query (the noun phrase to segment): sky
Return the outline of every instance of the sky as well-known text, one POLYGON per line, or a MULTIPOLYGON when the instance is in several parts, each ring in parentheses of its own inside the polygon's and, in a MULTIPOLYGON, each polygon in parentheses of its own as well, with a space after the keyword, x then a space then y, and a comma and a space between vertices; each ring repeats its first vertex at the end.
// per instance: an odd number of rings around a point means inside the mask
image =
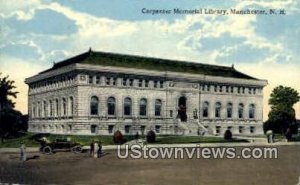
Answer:
MULTIPOLYGON (((27 114, 27 95, 28 88, 24 81, 24 79, 53 66, 53 63, 87 51, 91 48, 96 51, 103 51, 172 59, 219 65, 231 66, 233 63, 237 70, 260 79, 268 80, 268 84, 264 89, 264 119, 266 121, 269 109, 268 100, 273 88, 279 85, 288 86, 300 91, 300 1, 296 0, 230 0, 226 1, 216 0, 179 0, 175 1, 167 0, 96 0, 26 0, 0 0, 0 72, 16 81, 17 90, 19 94, 16 100, 16 109, 27 114), (224 9, 228 10, 233 9, 285 10, 285 15, 213 15, 195 14, 191 15, 165 14, 155 15, 142 13, 142 8, 151 9, 224 9)), ((295 105, 296 117, 300 120, 300 103, 295 105)))

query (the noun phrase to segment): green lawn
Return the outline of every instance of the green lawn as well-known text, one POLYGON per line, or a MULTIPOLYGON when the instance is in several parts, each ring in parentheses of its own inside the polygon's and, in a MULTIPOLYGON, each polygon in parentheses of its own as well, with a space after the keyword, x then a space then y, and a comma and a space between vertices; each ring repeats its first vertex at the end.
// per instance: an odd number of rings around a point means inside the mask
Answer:
MULTIPOLYGON (((0 148, 8 147, 9 148, 20 147, 22 141, 28 147, 38 147, 40 143, 35 140, 45 136, 48 140, 53 141, 59 138, 65 138, 69 137, 72 141, 81 143, 83 145, 90 145, 90 144, 93 140, 96 141, 101 141, 103 146, 104 145, 113 145, 113 136, 84 136, 76 135, 78 136, 70 135, 60 135, 38 134, 26 133, 26 135, 24 136, 19 137, 11 139, 6 139, 3 144, 0 141, 0 148)), ((134 136, 124 136, 124 139, 127 141, 134 139, 134 136)))
POLYGON ((224 140, 224 138, 223 137, 205 136, 162 136, 158 136, 155 143, 160 144, 170 144, 193 143, 215 143, 234 142, 249 142, 248 140, 240 139, 224 140))
POLYGON ((0 141, 0 148, 6 148, 4 147, 10 148, 19 147, 21 146, 21 142, 25 142, 23 143, 28 147, 35 147, 39 146, 39 143, 37 142, 33 139, 32 138, 33 134, 28 133, 24 136, 18 137, 17 138, 7 139, 4 140, 4 143, 1 143, 0 141))

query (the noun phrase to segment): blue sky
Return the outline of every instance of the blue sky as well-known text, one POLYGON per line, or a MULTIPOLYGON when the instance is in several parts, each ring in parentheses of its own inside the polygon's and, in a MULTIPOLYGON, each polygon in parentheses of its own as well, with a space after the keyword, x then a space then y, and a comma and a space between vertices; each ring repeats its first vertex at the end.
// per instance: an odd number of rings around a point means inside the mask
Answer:
MULTIPOLYGON (((87 51, 91 46, 93 50, 105 51, 184 60, 221 65, 235 65, 237 69, 255 77, 268 80, 269 84, 265 91, 265 106, 272 88, 280 84, 293 87, 300 92, 299 60, 300 56, 300 3, 296 0, 288 0, 284 1, 278 0, 230 0, 226 1, 216 0, 155 0, 151 1, 143 0, 62 0, 58 1, 50 0, 33 0, 29 1, 17 0, 0 1, 0 68, 2 72, 16 79, 20 93, 17 103, 17 107, 26 113, 27 87, 23 82, 25 78, 52 66, 53 62, 57 62, 74 55, 87 51), (274 16, 266 15, 228 15, 224 16, 210 15, 152 15, 140 13, 143 8, 152 9, 171 9, 175 8, 190 9, 208 8, 219 9, 244 9, 248 8, 269 10, 270 9, 284 9, 287 14, 274 16)), ((298 116, 300 117, 300 104, 296 106, 298 116)))

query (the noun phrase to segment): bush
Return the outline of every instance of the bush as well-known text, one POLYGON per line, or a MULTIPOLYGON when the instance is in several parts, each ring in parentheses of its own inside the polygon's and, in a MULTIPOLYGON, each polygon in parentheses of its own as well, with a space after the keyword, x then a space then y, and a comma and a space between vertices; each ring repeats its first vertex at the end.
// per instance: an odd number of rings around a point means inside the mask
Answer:
POLYGON ((122 144, 124 142, 124 138, 122 133, 118 130, 118 131, 115 132, 113 138, 113 142, 116 144, 122 144))
POLYGON ((224 134, 224 139, 227 140, 231 140, 232 138, 232 132, 230 130, 226 130, 224 134))
POLYGON ((156 140, 156 135, 154 131, 150 130, 147 134, 146 138, 148 143, 154 143, 156 140))

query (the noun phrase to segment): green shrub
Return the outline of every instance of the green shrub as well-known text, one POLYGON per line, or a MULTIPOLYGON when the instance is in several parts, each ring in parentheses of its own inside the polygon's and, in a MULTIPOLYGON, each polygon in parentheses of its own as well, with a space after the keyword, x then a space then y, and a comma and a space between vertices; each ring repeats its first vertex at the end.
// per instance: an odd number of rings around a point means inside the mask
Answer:
POLYGON ((115 132, 113 138, 113 142, 116 144, 123 144, 124 142, 124 138, 122 133, 118 130, 118 131, 115 132))
POLYGON ((224 135, 224 139, 227 140, 232 140, 232 133, 229 129, 225 131, 224 135))
POLYGON ((154 143, 156 140, 156 135, 154 131, 150 130, 147 134, 146 138, 148 143, 154 143))

